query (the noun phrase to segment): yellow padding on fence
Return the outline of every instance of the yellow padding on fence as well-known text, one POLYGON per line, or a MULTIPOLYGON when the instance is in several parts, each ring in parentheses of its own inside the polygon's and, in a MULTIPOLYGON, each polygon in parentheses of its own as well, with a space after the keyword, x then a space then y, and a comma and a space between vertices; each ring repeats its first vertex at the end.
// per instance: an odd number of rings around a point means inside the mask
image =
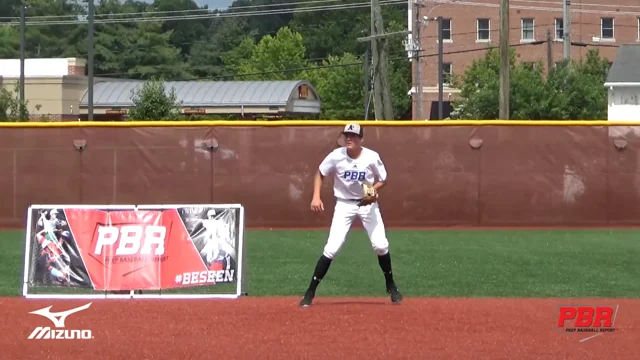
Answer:
POLYGON ((640 125, 640 121, 615 121, 599 120, 595 121, 537 120, 470 120, 414 121, 409 120, 397 121, 370 121, 306 120, 235 121, 223 120, 214 120, 212 121, 91 121, 49 122, 0 122, 0 128, 60 128, 83 127, 270 127, 293 126, 343 126, 352 122, 356 122, 365 126, 494 126, 636 126, 640 125))

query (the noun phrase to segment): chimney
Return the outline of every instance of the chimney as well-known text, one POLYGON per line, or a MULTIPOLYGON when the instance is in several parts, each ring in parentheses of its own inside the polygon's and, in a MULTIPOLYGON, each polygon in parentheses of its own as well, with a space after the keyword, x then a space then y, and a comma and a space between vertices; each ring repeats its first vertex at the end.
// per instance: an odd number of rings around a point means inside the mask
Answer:
POLYGON ((68 66, 68 75, 83 76, 87 75, 86 74, 86 61, 85 59, 77 58, 67 58, 68 66))

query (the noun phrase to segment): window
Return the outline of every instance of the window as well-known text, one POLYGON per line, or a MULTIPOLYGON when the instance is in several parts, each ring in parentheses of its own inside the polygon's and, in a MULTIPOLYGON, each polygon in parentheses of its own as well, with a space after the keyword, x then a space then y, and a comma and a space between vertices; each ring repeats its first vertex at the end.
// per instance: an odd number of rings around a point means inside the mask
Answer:
POLYGON ((601 21, 601 39, 614 39, 614 19, 612 18, 602 18, 601 21))
POLYGON ((450 63, 443 63, 443 84, 446 85, 450 85, 452 81, 452 64, 450 63))
POLYGON ((451 19, 443 19, 442 22, 442 33, 443 39, 445 42, 450 41, 452 41, 451 24, 451 19))
POLYGON ((555 39, 556 41, 563 40, 564 36, 563 25, 564 27, 563 18, 556 18, 555 21, 555 39))
POLYGON ((531 41, 535 40, 534 29, 534 19, 532 18, 523 18, 521 22, 521 40, 526 41, 531 41))
POLYGON ((478 19, 477 22, 477 41, 490 41, 490 20, 488 19, 478 19))
POLYGON ((534 62, 523 62, 524 67, 530 70, 535 70, 536 68, 536 63, 534 62))

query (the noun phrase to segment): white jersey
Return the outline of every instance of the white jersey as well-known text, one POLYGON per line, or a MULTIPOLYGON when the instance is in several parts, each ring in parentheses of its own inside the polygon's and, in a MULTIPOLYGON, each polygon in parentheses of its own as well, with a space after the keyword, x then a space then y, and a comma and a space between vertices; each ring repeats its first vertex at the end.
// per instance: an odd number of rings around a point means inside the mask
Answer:
POLYGON ((370 149, 363 147, 360 156, 356 159, 349 158, 346 147, 341 147, 328 154, 319 166, 320 173, 325 177, 333 173, 334 181, 334 196, 339 199, 350 200, 362 199, 364 196, 362 184, 373 185, 376 181, 385 181, 387 177, 387 172, 383 163, 378 153, 370 149))

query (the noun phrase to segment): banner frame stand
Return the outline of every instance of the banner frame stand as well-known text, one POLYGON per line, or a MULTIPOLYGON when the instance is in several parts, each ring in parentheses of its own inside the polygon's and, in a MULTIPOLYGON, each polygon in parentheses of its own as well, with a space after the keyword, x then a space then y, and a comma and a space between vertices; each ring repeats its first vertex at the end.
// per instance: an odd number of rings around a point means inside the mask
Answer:
POLYGON ((245 210, 242 204, 237 203, 233 204, 151 204, 133 205, 129 204, 117 205, 103 205, 93 204, 89 205, 51 204, 36 204, 30 205, 27 211, 27 224, 25 234, 25 249, 23 263, 23 273, 22 296, 28 299, 150 299, 239 299, 243 294, 243 280, 245 221, 245 210), (32 210, 47 209, 96 209, 131 210, 135 211, 142 210, 152 210, 173 209, 183 207, 205 207, 225 209, 239 209, 238 227, 236 291, 235 293, 211 294, 182 294, 178 293, 164 294, 136 294, 136 290, 129 290, 129 294, 114 294, 107 291, 91 294, 65 294, 55 293, 37 294, 29 293, 29 268, 31 256, 32 236, 31 226, 33 221, 32 210))

